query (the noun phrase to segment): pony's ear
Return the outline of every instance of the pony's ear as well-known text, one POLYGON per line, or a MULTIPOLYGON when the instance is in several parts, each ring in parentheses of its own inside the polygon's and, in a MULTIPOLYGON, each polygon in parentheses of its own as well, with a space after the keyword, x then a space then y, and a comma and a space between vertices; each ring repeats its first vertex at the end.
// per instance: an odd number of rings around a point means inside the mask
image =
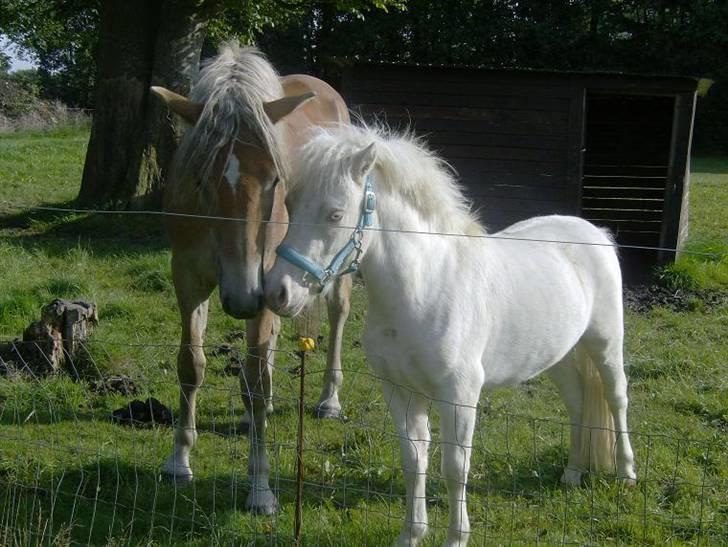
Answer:
POLYGON ((376 143, 373 142, 365 148, 354 154, 351 159, 351 174, 355 181, 363 181, 364 178, 374 166, 377 157, 376 148, 376 143))
POLYGON ((150 89, 152 93, 162 99, 171 111, 177 114, 189 123, 194 124, 199 118, 204 108, 204 104, 193 102, 182 96, 163 87, 153 86, 150 89))
POLYGON ((288 97, 284 97, 280 99, 264 103, 263 104, 264 110, 272 122, 275 124, 283 118, 288 115, 301 105, 315 96, 314 92, 309 92, 304 94, 288 97))

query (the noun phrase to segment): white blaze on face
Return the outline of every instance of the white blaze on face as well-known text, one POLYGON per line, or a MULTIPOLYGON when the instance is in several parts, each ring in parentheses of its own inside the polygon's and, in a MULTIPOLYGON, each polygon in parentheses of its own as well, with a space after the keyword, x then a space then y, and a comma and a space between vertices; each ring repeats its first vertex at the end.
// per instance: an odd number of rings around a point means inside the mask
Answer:
POLYGON ((240 177, 240 170, 239 172, 240 163, 236 156, 231 152, 228 157, 227 165, 225 170, 224 175, 227 181, 235 194, 240 177))

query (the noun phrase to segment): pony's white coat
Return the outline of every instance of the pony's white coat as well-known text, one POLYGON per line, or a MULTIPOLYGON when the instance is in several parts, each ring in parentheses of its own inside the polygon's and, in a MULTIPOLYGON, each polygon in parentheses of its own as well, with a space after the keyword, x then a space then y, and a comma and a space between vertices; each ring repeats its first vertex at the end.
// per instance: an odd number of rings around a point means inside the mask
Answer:
MULTIPOLYGON (((296 168, 290 214, 297 228, 289 231, 284 242, 320 264, 326 264, 349 238, 350 230, 332 227, 331 211, 343 211, 342 226, 355 226, 361 207, 363 180, 371 172, 377 197, 376 226, 384 231, 366 231, 361 268, 369 299, 364 345, 369 363, 382 381, 399 436, 407 493, 406 525, 400 536, 400 544, 417 544, 426 532, 425 484, 429 438, 428 407, 434 400, 442 421, 442 473, 448 487, 450 511, 447 545, 466 544, 469 532, 465 493, 477 404, 482 387, 522 382, 546 370, 562 392, 572 423, 571 450, 562 481, 578 485, 584 470, 616 470, 618 476, 632 483, 635 478, 633 456, 627 433, 627 387, 622 358, 623 327, 620 266, 609 235, 580 218, 559 216, 539 217, 515 224, 497 235, 506 237, 589 243, 585 245, 464 237, 483 234, 445 164, 411 137, 390 136, 379 130, 355 128, 322 129, 305 148, 296 168), (400 233, 396 230, 454 233, 461 237, 400 233)), ((283 314, 296 310, 311 292, 301 271, 279 258, 265 281, 268 304, 283 314)))

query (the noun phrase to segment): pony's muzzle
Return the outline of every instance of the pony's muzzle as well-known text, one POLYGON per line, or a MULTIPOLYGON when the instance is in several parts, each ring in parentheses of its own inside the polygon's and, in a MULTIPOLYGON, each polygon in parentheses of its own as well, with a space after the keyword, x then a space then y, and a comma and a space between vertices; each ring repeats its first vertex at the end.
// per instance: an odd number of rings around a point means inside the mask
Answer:
POLYGON ((265 297, 267 307, 276 313, 283 316, 290 316, 295 315, 302 308, 305 301, 305 295, 299 294, 292 282, 290 276, 284 275, 279 281, 266 284, 265 297))

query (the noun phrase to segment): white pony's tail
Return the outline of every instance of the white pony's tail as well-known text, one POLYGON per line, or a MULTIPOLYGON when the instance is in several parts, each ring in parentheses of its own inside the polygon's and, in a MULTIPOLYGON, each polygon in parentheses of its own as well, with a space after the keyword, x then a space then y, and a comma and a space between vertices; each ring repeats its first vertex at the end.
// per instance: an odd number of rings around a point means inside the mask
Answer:
POLYGON ((585 468, 593 472, 611 474, 615 473, 615 456, 616 438, 614 421, 604 394, 604 389, 602 378, 587 351, 577 345, 576 352, 576 365, 582 381, 583 393, 581 442, 579 447, 580 453, 580 461, 585 468))

